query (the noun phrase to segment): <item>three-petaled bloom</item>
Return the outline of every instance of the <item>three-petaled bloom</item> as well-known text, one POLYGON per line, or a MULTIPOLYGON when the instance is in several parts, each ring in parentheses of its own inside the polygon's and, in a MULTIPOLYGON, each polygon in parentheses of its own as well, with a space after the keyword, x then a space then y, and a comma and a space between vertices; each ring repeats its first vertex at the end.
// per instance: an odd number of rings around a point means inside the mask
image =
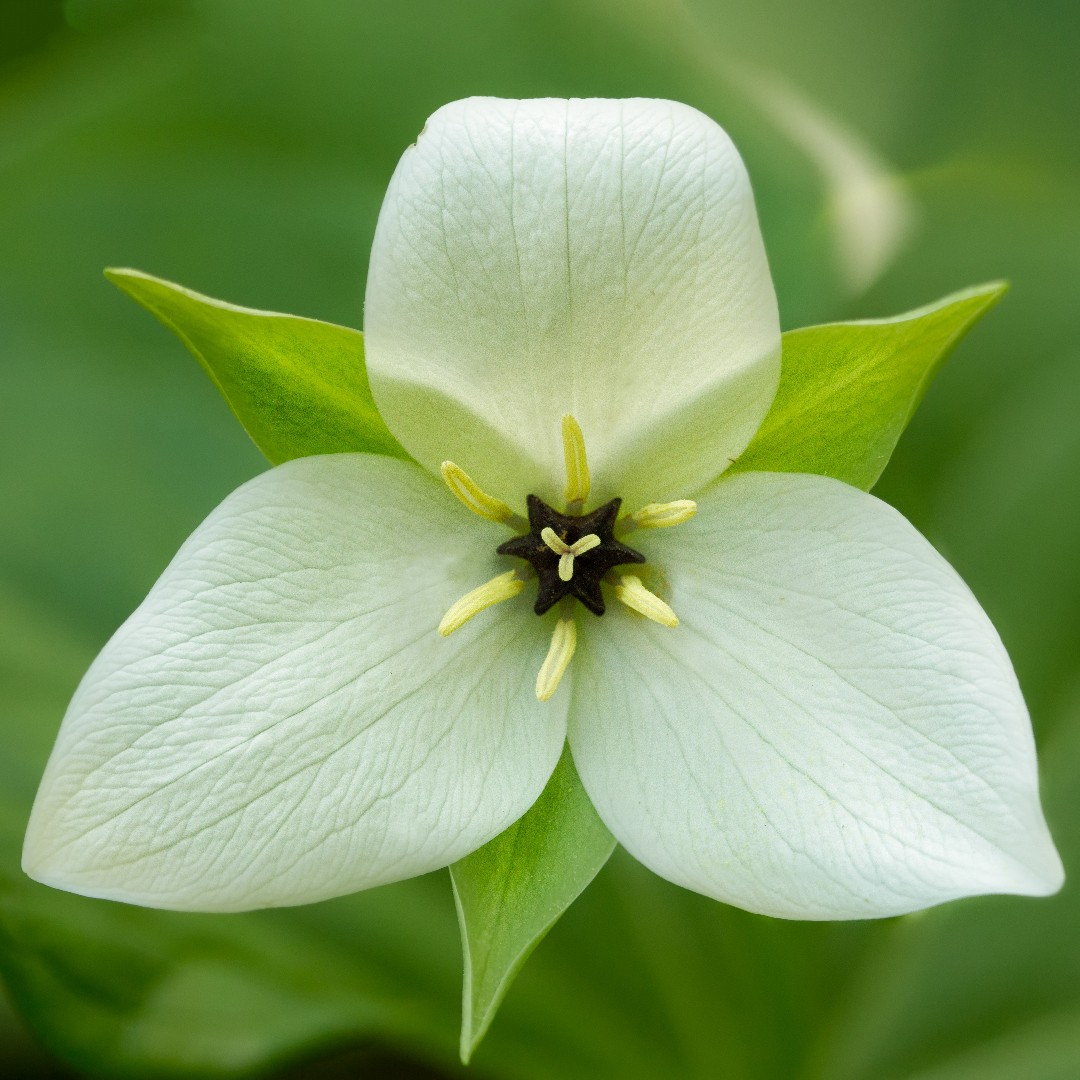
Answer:
POLYGON ((611 833, 640 860, 669 880, 750 910, 794 918, 884 916, 983 891, 1046 894, 1060 886, 1061 866, 1040 812, 1031 726, 1007 657, 988 619, 955 573, 898 513, 866 493, 817 475, 726 472, 767 413, 781 372, 777 307, 744 167, 724 132, 690 107, 655 101, 510 101, 474 99, 440 109, 396 170, 377 226, 366 303, 366 347, 372 389, 384 418, 416 463, 361 453, 297 459, 246 483, 207 518, 89 670, 68 712, 30 821, 24 864, 35 878, 76 892, 177 909, 232 910, 318 900, 428 871, 464 856, 525 814, 546 784, 567 739, 584 786, 611 833))

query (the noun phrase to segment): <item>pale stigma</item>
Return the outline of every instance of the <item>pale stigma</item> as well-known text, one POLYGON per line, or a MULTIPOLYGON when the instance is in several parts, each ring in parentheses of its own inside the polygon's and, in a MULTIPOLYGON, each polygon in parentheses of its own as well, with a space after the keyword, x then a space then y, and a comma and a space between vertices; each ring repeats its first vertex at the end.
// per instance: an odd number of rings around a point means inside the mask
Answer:
POLYGON ((565 414, 562 419, 562 435, 567 482, 565 492, 568 513, 579 515, 588 497, 591 484, 583 434, 579 424, 571 414, 565 414))
POLYGON ((575 621, 571 613, 566 613, 559 618, 555 625, 549 650, 537 677, 535 690, 538 701, 546 701, 552 697, 568 667, 575 652, 577 638, 575 621))
POLYGON ((483 585, 469 592, 450 607, 442 618, 438 628, 440 635, 447 636, 462 626, 470 619, 489 607, 518 595, 524 587, 525 583, 516 570, 511 570, 492 579, 483 585))
POLYGON ((558 574, 560 580, 567 582, 572 579, 574 558, 602 544, 601 538, 594 532, 581 537, 572 544, 566 544, 551 527, 545 527, 541 532, 541 538, 550 550, 559 555, 558 574))
POLYGON ((620 575, 619 582, 614 589, 615 597, 628 607, 661 625, 671 628, 678 626, 679 621, 672 608, 653 593, 644 587, 640 578, 634 575, 620 575))

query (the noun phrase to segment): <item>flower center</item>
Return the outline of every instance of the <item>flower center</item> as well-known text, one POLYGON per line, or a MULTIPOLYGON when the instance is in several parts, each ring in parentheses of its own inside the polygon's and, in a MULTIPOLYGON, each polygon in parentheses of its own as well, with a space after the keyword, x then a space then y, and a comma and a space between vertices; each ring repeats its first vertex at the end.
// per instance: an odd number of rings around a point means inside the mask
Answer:
POLYGON ((563 597, 574 597, 597 616, 602 615, 606 609, 600 583, 605 574, 615 566, 646 561, 642 554, 615 539, 614 532, 621 500, 615 499, 586 515, 560 514, 535 495, 528 495, 527 502, 530 531, 500 545, 496 552, 527 560, 537 572, 538 588, 533 611, 541 616, 563 597))
POLYGON ((456 464, 444 461, 441 471, 444 481, 460 501, 481 517, 511 526, 520 534, 498 546, 497 553, 524 559, 532 568, 506 572, 466 594, 447 611, 438 628, 445 637, 486 608, 520 594, 528 577, 536 576, 538 587, 534 610, 540 616, 562 601, 549 650, 537 677, 536 696, 545 701, 554 694, 576 648, 575 598, 598 617, 606 611, 601 581, 611 584, 615 598, 632 610, 661 625, 674 628, 679 622, 669 604, 647 589, 638 576, 613 572, 616 566, 645 563, 644 556, 615 537, 639 529, 671 527, 687 520, 696 513, 696 504, 690 500, 648 505, 619 520, 621 500, 617 498, 588 513, 583 512, 590 491, 590 479, 582 431, 573 416, 563 417, 562 433, 567 480, 565 512, 560 513, 535 495, 527 495, 527 521, 500 500, 488 495, 456 464))

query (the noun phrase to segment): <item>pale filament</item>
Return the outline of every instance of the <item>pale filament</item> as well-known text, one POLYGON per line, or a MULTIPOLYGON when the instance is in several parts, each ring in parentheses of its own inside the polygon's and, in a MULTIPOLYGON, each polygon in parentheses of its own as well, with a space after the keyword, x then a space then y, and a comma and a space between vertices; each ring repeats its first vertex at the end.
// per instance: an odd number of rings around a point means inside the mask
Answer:
POLYGON ((439 624, 438 631, 442 636, 447 636, 462 626, 473 617, 489 607, 518 595, 524 587, 525 581, 516 570, 511 570, 494 578, 468 593, 450 607, 439 624))
POLYGON ((549 650, 538 674, 535 688, 536 696, 539 701, 546 701, 553 696, 574 655, 577 640, 576 623, 571 609, 565 609, 555 625, 549 650))
POLYGON ((479 516, 494 522, 509 525, 520 532, 528 528, 528 522, 519 515, 515 514, 508 505, 484 492, 466 472, 451 461, 443 461, 440 470, 442 477, 451 491, 466 507, 479 516))
POLYGON ((562 433, 565 467, 567 481, 565 493, 568 514, 580 514, 588 497, 591 485, 583 434, 577 421, 570 413, 562 417, 562 433))
POLYGON ((549 526, 541 530, 541 538, 549 549, 560 556, 558 571, 560 580, 567 582, 572 579, 574 558, 600 545, 602 539, 596 534, 590 533, 580 538, 572 544, 568 545, 549 526))
POLYGON ((681 524, 689 520, 696 514, 697 506, 695 501, 687 499, 663 503, 651 503, 628 515, 619 522, 618 530, 622 535, 638 529, 667 528, 681 524))
POLYGON ((640 578, 634 575, 619 575, 619 582, 614 589, 615 597, 628 607, 655 622, 669 628, 673 628, 679 625, 679 620, 670 606, 643 585, 640 578))

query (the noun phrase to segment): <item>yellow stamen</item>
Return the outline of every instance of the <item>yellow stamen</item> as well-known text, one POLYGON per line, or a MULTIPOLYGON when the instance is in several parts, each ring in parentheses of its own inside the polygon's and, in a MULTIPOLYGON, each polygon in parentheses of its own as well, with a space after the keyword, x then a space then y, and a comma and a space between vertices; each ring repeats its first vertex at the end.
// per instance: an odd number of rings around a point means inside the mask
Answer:
POLYGON ((525 582, 519 577, 516 570, 511 570, 494 578, 483 585, 469 592, 450 607, 439 624, 438 631, 442 636, 447 636, 462 626, 471 618, 487 608, 519 594, 524 587, 525 582))
POLYGON ((586 454, 584 439, 580 426, 572 415, 567 414, 562 417, 562 435, 567 482, 565 492, 568 511, 572 513, 579 513, 588 497, 591 483, 586 454))
POLYGON ((560 579, 565 582, 572 579, 574 558, 600 545, 602 541, 597 534, 588 534, 569 545, 557 535, 551 527, 545 527, 541 532, 541 538, 551 551, 560 556, 558 571, 560 579))
POLYGON ((507 504, 485 493, 465 471, 451 461, 444 461, 441 466, 441 474, 446 484, 457 498, 467 507, 479 516, 498 523, 513 524, 517 527, 527 527, 527 523, 512 511, 507 504))
POLYGON ((629 515, 620 524, 620 531, 629 532, 636 528, 667 528, 684 523, 696 514, 697 506, 693 500, 684 499, 665 503, 655 503, 649 504, 629 515))
POLYGON ((678 627, 679 621, 671 607, 645 587, 636 575, 620 575, 619 584, 614 587, 615 596, 622 603, 653 621, 670 628, 678 627))
POLYGON ((552 697, 568 667, 576 649, 576 624, 572 614, 563 614, 556 623, 548 653, 538 674, 535 691, 538 701, 546 701, 552 697))

